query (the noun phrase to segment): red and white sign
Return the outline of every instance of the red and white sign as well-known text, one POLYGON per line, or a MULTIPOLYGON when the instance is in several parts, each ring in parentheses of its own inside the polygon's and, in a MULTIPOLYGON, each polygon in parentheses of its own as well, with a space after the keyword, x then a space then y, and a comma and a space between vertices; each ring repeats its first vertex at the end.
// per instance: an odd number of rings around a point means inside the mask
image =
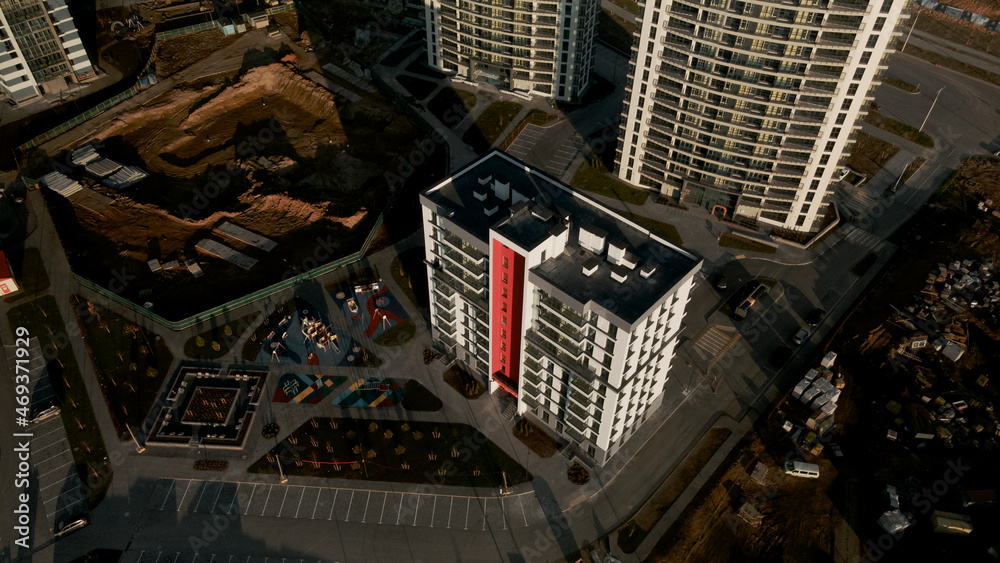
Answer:
POLYGON ((19 288, 15 281, 8 261, 4 253, 0 250, 0 295, 5 295, 16 292, 19 288))

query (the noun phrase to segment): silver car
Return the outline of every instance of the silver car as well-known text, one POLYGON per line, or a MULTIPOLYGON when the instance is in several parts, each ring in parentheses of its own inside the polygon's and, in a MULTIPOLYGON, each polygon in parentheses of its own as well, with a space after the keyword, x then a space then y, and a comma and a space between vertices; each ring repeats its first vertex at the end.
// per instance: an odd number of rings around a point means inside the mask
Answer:
POLYGON ((807 328, 801 328, 793 337, 793 342, 797 345, 801 345, 810 335, 810 330, 807 328))

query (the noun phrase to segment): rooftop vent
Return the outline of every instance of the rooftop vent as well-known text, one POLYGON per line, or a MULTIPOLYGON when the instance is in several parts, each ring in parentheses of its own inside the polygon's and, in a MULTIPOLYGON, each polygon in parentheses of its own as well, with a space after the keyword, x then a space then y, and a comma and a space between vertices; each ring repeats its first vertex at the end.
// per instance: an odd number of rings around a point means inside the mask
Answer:
POLYGON ((493 183, 493 186, 495 195, 502 201, 506 201, 510 199, 510 183, 508 182, 505 183, 498 180, 493 183))
POLYGON ((492 175, 488 175, 490 176, 480 177, 478 180, 479 185, 484 186, 488 184, 492 181, 492 175))
POLYGON ((480 201, 485 201, 487 198, 489 193, 487 189, 481 186, 478 186, 474 189, 473 194, 476 199, 480 201))
POLYGON ((611 278, 619 283, 623 283, 627 280, 628 276, 629 270, 618 266, 611 266, 611 278))
POLYGON ((658 263, 654 261, 647 261, 640 269, 640 275, 645 279, 647 279, 653 275, 658 267, 658 263))
POLYGON ((494 200, 484 204, 484 214, 488 217, 492 216, 498 212, 499 208, 498 201, 494 200))
POLYGON ((554 213, 549 209, 545 207, 538 205, 532 206, 532 214, 537 218, 543 221, 548 221, 554 217, 554 213))
POLYGON ((608 253, 608 261, 615 265, 626 267, 631 270, 637 266, 638 262, 638 257, 628 248, 627 243, 620 241, 609 242, 608 253))
POLYGON ((580 227, 579 232, 579 243, 582 247, 599 255, 604 252, 605 241, 608 233, 601 229, 592 225, 585 225, 580 227))
POLYGON ((582 267, 582 271, 584 275, 588 277, 593 275, 598 269, 599 265, 599 261, 595 258, 590 258, 583 263, 582 267))

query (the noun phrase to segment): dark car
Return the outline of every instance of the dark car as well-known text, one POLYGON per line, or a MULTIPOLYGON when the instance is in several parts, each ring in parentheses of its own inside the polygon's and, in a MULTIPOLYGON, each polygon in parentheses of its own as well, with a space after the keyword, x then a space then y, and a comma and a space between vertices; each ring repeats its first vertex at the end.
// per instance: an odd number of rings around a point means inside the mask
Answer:
POLYGON ((811 327, 815 327, 824 319, 826 315, 826 311, 821 308, 817 308, 810 312, 806 319, 807 324, 811 327))
POLYGON ((716 278, 716 288, 720 290, 725 290, 727 287, 727 278, 725 274, 719 274, 716 278))

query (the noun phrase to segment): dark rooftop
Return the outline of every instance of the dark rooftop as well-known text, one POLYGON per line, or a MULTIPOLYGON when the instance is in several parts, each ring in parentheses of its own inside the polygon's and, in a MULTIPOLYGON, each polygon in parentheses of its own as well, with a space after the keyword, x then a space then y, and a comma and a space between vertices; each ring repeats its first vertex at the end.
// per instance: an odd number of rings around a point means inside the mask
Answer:
POLYGON ((450 220, 484 242, 488 240, 491 229, 529 251, 550 237, 571 228, 565 251, 532 269, 531 273, 583 306, 592 300, 631 325, 654 305, 684 277, 700 264, 700 258, 659 238, 654 239, 646 229, 601 206, 583 193, 574 190, 502 152, 494 151, 459 171, 449 180, 424 192, 423 196, 440 207, 451 211, 450 220), (492 181, 509 183, 510 198, 500 201, 500 210, 488 217, 484 212, 484 203, 473 194, 486 178, 490 178, 487 202, 496 202, 492 181), (605 251, 600 257, 579 245, 579 229, 581 225, 598 236, 605 236, 605 251), (613 265, 606 259, 608 246, 613 243, 626 248, 626 259, 639 262, 635 269, 613 265), (598 271, 588 277, 583 272, 584 264, 596 260, 599 265, 598 271), (611 278, 612 267, 627 278, 623 283, 611 278), (656 267, 648 278, 643 278, 642 271, 647 271, 656 267))

